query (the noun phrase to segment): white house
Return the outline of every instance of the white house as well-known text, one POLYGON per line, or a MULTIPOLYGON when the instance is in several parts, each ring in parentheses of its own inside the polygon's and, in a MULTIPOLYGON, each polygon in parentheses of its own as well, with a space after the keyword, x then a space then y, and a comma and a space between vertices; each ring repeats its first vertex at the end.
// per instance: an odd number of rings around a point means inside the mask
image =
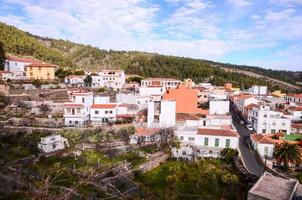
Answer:
POLYGON ((179 139, 181 143, 181 147, 179 149, 175 148, 172 149, 173 156, 178 158, 181 157, 185 158, 200 157, 220 157, 221 151, 226 148, 238 149, 239 139, 239 135, 235 129, 222 129, 211 127, 207 127, 189 126, 184 125, 186 126, 180 127, 175 131, 175 136, 179 139))
POLYGON ((134 112, 129 109, 129 105, 125 104, 108 103, 106 104, 93 104, 91 107, 91 122, 94 124, 105 124, 109 122, 114 122, 118 119, 134 118, 134 112))
POLYGON ((173 100, 164 100, 162 101, 157 101, 153 102, 153 101, 148 103, 148 109, 147 124, 148 128, 162 128, 173 127, 176 123, 176 102, 173 100))
POLYGON ((260 101, 253 96, 249 95, 240 95, 238 98, 237 105, 236 105, 239 111, 244 115, 247 113, 244 113, 244 107, 250 104, 258 104, 259 102, 260 101))
POLYGON ((288 111, 291 115, 291 119, 294 121, 298 121, 302 120, 302 107, 291 107, 287 109, 288 111))
POLYGON ((82 126, 84 125, 89 121, 90 117, 90 108, 93 103, 93 93, 91 92, 80 91, 70 92, 70 102, 68 102, 64 103, 63 108, 64 106, 64 117, 65 125, 68 126, 82 126))
POLYGON ((147 108, 148 106, 148 102, 150 101, 151 97, 152 96, 147 96, 141 95, 137 93, 126 93, 128 94, 121 93, 117 93, 116 96, 116 101, 119 103, 133 104, 138 106, 141 109, 147 108))
POLYGON ((103 70, 97 73, 99 75, 92 75, 92 87, 96 88, 101 87, 105 87, 115 89, 121 89, 125 83, 126 82, 126 78, 125 74, 123 70, 103 70))
POLYGON ((73 87, 80 87, 84 86, 84 77, 79 75, 69 75, 71 76, 66 76, 64 80, 64 83, 73 87))
POLYGON ((38 144, 38 148, 42 151, 46 153, 48 153, 63 149, 70 146, 67 139, 58 135, 50 135, 52 136, 42 137, 39 143, 38 144))
POLYGON ((266 95, 267 93, 267 86, 264 86, 254 85, 249 89, 250 90, 248 91, 254 95, 266 95))
POLYGON ((173 78, 149 78, 141 80, 141 86, 146 87, 165 87, 166 89, 175 88, 181 83, 181 81, 173 78))
POLYGON ((94 96, 94 104, 106 104, 110 103, 110 96, 94 96))
POLYGON ((267 136, 260 134, 251 134, 251 139, 253 148, 259 152, 259 153, 262 157, 266 157, 270 159, 273 158, 273 154, 275 147, 275 145, 271 138, 267 137, 267 136))
POLYGON ((130 144, 147 143, 152 143, 160 141, 160 135, 157 134, 159 130, 158 128, 148 128, 138 127, 140 128, 136 128, 135 134, 131 135, 130 136, 130 144))
POLYGON ((220 114, 224 115, 228 113, 229 113, 229 109, 230 105, 229 100, 223 99, 213 99, 209 101, 209 114, 211 115, 218 114, 218 115, 220 114))
POLYGON ((273 110, 271 110, 269 106, 267 106, 261 105, 263 106, 253 107, 250 113, 251 117, 251 124, 256 132, 256 133, 260 133, 267 134, 281 132, 286 134, 290 134, 291 128, 291 119, 284 117, 284 114, 281 112, 273 110))

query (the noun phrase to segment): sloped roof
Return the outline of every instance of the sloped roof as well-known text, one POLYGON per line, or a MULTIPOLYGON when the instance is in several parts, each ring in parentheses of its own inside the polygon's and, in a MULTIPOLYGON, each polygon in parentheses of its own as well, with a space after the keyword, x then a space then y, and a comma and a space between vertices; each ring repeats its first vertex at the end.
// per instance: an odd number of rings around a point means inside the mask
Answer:
POLYGON ((261 134, 252 134, 251 136, 251 140, 252 140, 258 143, 263 144, 274 144, 274 141, 269 137, 265 136, 261 134))
POLYGON ((138 127, 140 128, 136 128, 136 135, 141 136, 149 136, 153 135, 161 129, 157 128, 148 128, 138 127))

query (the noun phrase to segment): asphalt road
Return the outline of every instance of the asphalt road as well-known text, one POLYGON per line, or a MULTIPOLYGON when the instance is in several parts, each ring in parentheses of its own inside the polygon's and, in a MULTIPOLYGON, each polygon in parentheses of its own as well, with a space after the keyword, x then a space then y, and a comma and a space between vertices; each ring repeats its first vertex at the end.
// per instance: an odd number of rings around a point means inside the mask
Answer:
POLYGON ((240 124, 240 117, 234 112, 232 108, 231 109, 231 114, 233 119, 233 123, 237 130, 240 136, 239 143, 239 147, 244 165, 250 173, 260 176, 263 172, 264 171, 263 167, 260 166, 257 161, 253 154, 251 152, 247 143, 248 138, 250 138, 250 133, 252 132, 248 130, 245 126, 240 124))

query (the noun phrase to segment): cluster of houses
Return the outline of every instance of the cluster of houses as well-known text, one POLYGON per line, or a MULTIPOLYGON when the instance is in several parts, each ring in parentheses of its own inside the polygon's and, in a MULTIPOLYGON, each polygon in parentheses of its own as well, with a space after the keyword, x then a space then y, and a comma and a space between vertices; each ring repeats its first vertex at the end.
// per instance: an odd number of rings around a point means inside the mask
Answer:
POLYGON ((242 92, 231 94, 230 93, 229 98, 236 112, 239 113, 249 129, 253 130, 256 133, 251 135, 251 141, 253 146, 259 153, 263 157, 272 159, 275 146, 284 142, 294 143, 301 146, 300 137, 295 138, 298 141, 292 141, 287 139, 287 135, 297 135, 301 134, 302 124, 302 94, 284 94, 279 91, 271 93, 268 93, 266 86, 253 86, 251 90, 247 92, 242 92))

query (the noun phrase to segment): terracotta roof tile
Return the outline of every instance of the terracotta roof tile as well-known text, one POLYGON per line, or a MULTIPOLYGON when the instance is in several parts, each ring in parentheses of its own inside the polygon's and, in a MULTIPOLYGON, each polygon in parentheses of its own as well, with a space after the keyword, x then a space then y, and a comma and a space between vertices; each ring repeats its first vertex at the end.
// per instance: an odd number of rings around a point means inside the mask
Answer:
POLYGON ((145 128, 139 127, 141 128, 136 128, 136 135, 141 136, 150 136, 156 134, 156 132, 157 132, 161 129, 155 128, 145 128))
POLYGON ((111 109, 116 108, 117 104, 94 104, 90 107, 93 109, 111 109))
POLYGON ((239 137, 239 135, 236 131, 232 130, 216 129, 200 128, 199 127, 197 134, 202 135, 209 135, 218 136, 235 137, 239 137))

